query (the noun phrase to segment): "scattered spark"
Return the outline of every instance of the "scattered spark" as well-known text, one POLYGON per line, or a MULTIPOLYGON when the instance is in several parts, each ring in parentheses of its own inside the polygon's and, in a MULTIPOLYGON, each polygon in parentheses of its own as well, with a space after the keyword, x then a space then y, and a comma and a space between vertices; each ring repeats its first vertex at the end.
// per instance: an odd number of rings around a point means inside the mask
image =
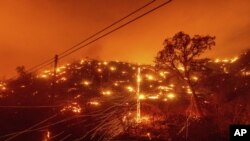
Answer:
POLYGON ((151 134, 150 132, 147 132, 146 136, 147 136, 150 141, 152 139, 151 134))
POLYGON ((197 76, 193 76, 192 78, 194 81, 198 81, 198 77, 197 76))
POLYGON ((127 72, 126 71, 122 71, 122 74, 126 74, 127 72))
POLYGON ((190 88, 187 88, 187 92, 188 94, 192 94, 192 92, 190 88))
POLYGON ((104 65, 108 65, 108 62, 106 61, 103 62, 104 65))
POLYGON ((218 63, 220 62, 220 59, 214 59, 216 60, 213 62, 218 63))
POLYGON ((85 79, 82 83, 84 84, 82 85, 89 86, 90 84, 90 82, 86 80, 85 79))
POLYGON ((218 59, 218 58, 213 61, 216 63, 232 63, 236 62, 239 58, 237 57, 235 57, 231 59, 218 59))
POLYGON ((61 70, 61 68, 57 68, 56 71, 56 72, 60 72, 61 70))
POLYGON ((99 68, 97 70, 99 73, 103 71, 101 70, 103 69, 99 68))
POLYGON ((80 64, 84 64, 85 60, 81 59, 80 64))
POLYGON ((179 66, 177 69, 181 71, 185 71, 184 67, 183 66, 179 66))
POLYGON ((68 79, 65 77, 63 77, 59 80, 66 81, 68 79))
POLYGON ((90 101, 89 104, 95 106, 99 106, 101 104, 97 101, 90 101))
POLYGON ((173 88, 175 85, 174 84, 170 84, 169 87, 173 88))
POLYGON ((82 109, 78 103, 74 102, 72 103, 71 103, 63 107, 63 109, 61 109, 61 112, 66 112, 70 111, 74 113, 81 113, 82 109))
POLYGON ((166 91, 172 90, 172 88, 167 86, 159 86, 158 89, 166 91))
POLYGON ((149 80, 154 80, 154 77, 152 75, 146 74, 146 78, 149 80))
POLYGON ((42 141, 50 141, 51 135, 50 131, 48 130, 46 130, 44 140, 42 141))
POLYGON ((103 95, 108 96, 112 94, 112 92, 108 90, 107 91, 103 91, 102 93, 103 95))
POLYGON ((145 99, 145 95, 141 94, 139 96, 140 101, 141 100, 145 99))
POLYGON ((2 90, 6 90, 7 89, 4 85, 2 88, 2 90))
POLYGON ((230 61, 227 59, 223 59, 222 62, 228 63, 230 61))
POLYGON ((110 68, 111 71, 115 71, 116 69, 116 67, 112 66, 110 68))
POLYGON ((42 78, 46 78, 49 77, 45 74, 42 74, 41 76, 42 78))
POLYGON ((47 135, 46 135, 49 140, 50 137, 50 131, 47 131, 47 135))
POLYGON ((128 91, 130 92, 134 92, 134 88, 131 86, 127 86, 128 91))
POLYGON ((174 93, 171 93, 167 94, 167 96, 170 100, 171 99, 175 98, 175 94, 174 93))
POLYGON ((157 95, 153 96, 149 96, 148 99, 150 99, 154 100, 159 99, 159 96, 157 95))
POLYGON ((240 58, 237 57, 235 57, 231 59, 231 63, 237 62, 236 61, 240 58))
POLYGON ((81 97, 81 95, 79 93, 78 95, 73 98, 76 99, 77 99, 81 97))
POLYGON ((50 73, 50 70, 45 70, 44 73, 50 73))
POLYGON ((165 78, 166 76, 166 74, 170 73, 166 71, 160 71, 159 74, 161 77, 165 78))

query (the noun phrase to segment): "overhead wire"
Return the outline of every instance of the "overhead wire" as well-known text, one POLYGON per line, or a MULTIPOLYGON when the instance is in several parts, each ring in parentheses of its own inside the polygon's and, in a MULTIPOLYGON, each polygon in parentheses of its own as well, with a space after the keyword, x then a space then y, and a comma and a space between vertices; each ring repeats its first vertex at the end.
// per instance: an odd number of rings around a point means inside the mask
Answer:
MULTIPOLYGON (((80 45, 85 42, 91 39, 101 33, 112 27, 121 22, 129 17, 133 15, 150 5, 156 1, 157 0, 151 0, 151 1, 147 3, 141 7, 140 7, 137 9, 133 11, 127 15, 116 21, 102 29, 91 35, 80 42, 67 49, 59 54, 59 56, 64 54, 80 45)), ((55 58, 51 58, 47 60, 46 60, 39 64, 34 66, 27 70, 28 72, 32 72, 36 70, 40 69, 52 63, 53 63, 54 59, 55 58)))

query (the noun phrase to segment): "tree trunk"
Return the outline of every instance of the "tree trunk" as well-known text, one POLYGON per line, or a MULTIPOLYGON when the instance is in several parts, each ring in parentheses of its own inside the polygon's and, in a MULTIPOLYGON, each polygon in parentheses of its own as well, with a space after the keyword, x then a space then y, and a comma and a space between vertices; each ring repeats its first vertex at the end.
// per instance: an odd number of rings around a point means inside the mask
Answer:
POLYGON ((191 90, 192 94, 190 102, 191 106, 190 104, 191 108, 192 111, 193 109, 193 113, 194 112, 196 116, 201 117, 205 116, 204 115, 200 105, 198 97, 193 87, 189 78, 188 79, 188 83, 189 87, 191 90))

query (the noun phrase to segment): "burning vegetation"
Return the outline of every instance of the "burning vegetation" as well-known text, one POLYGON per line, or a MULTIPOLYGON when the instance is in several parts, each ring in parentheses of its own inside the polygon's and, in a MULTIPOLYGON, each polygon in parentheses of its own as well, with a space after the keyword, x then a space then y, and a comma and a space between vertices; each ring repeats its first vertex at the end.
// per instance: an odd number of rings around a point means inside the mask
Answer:
POLYGON ((228 59, 203 59, 199 58, 200 55, 215 45, 215 38, 210 36, 201 36, 197 35, 192 37, 179 31, 173 38, 164 40, 164 47, 157 55, 155 61, 155 65, 141 65, 117 61, 103 61, 91 59, 84 59, 68 64, 58 66, 55 73, 52 69, 44 70, 37 72, 27 73, 23 67, 18 67, 19 78, 8 80, 0 82, 0 104, 1 118, 6 119, 0 121, 0 140, 10 140, 15 139, 28 140, 32 139, 37 140, 78 140, 155 140, 210 140, 212 138, 219 141, 227 139, 228 126, 235 123, 250 124, 249 85, 250 81, 250 52, 249 50, 238 56, 228 59))

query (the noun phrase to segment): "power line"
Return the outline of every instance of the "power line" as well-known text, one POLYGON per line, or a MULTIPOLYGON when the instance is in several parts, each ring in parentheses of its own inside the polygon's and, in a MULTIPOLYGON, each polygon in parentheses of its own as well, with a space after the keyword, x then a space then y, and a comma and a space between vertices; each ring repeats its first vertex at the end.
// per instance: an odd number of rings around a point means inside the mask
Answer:
POLYGON ((59 60, 60 59, 64 58, 71 54, 92 43, 95 42, 100 39, 118 30, 121 28, 122 28, 135 21, 141 18, 154 11, 158 9, 171 2, 173 0, 168 0, 170 1, 165 2, 162 4, 152 9, 137 17, 129 21, 124 24, 123 24, 112 30, 93 40, 89 42, 84 45, 77 48, 62 56, 59 56, 59 60))
MULTIPOLYGON (((122 28, 135 21, 141 18, 154 11, 164 6, 172 1, 173 0, 168 0, 170 1, 165 2, 150 10, 131 20, 125 23, 110 31, 95 39, 89 42, 84 45, 77 48, 64 55, 60 56, 59 55, 59 59, 60 59, 64 58, 73 53, 79 50, 84 47, 88 46, 89 44, 93 43, 102 38, 120 29, 121 28, 122 28)), ((53 61, 47 64, 47 65, 51 64, 53 61)))
POLYGON ((156 1, 154 0, 151 1, 145 5, 141 7, 130 13, 124 17, 115 22, 101 30, 93 34, 87 38, 75 45, 61 53, 58 55, 63 55, 65 53, 78 46, 92 38, 99 34, 115 25, 120 22, 127 18, 143 9, 148 6, 154 2, 156 1))
MULTIPOLYGON (((124 20, 132 15, 133 15, 145 8, 157 0, 151 0, 150 2, 146 4, 132 12, 127 15, 116 21, 110 25, 95 33, 91 35, 85 39, 71 47, 60 53, 59 55, 62 55, 75 48, 85 42, 89 40, 99 34, 110 28, 124 20)), ((54 58, 52 58, 47 60, 46 60, 39 64, 34 66, 27 70, 31 72, 34 70, 37 70, 38 67, 39 69, 52 63, 54 58)))
MULTIPOLYGON (((110 31, 95 39, 89 42, 84 45, 77 48, 76 47, 90 39, 104 31, 118 23, 123 20, 139 11, 149 5, 155 1, 156 0, 154 0, 149 3, 148 3, 142 7, 132 12, 126 16, 110 25, 94 34, 87 38, 81 42, 64 51, 61 54, 60 52, 59 59, 60 59, 64 58, 73 53, 79 50, 84 47, 88 46, 89 44, 93 43, 102 38, 116 31, 141 18, 158 9, 164 6, 172 1, 172 0, 167 1, 148 11, 125 23, 110 31), (77 49, 74 49, 75 48, 77 49), (75 50, 72 50, 73 49, 75 50), (70 51, 71 50, 73 51, 70 51)), ((31 71, 29 68, 30 72, 33 72, 51 64, 54 62, 53 58, 52 58, 48 60, 43 62, 42 63, 37 65, 31 68, 33 69, 31 71)))

